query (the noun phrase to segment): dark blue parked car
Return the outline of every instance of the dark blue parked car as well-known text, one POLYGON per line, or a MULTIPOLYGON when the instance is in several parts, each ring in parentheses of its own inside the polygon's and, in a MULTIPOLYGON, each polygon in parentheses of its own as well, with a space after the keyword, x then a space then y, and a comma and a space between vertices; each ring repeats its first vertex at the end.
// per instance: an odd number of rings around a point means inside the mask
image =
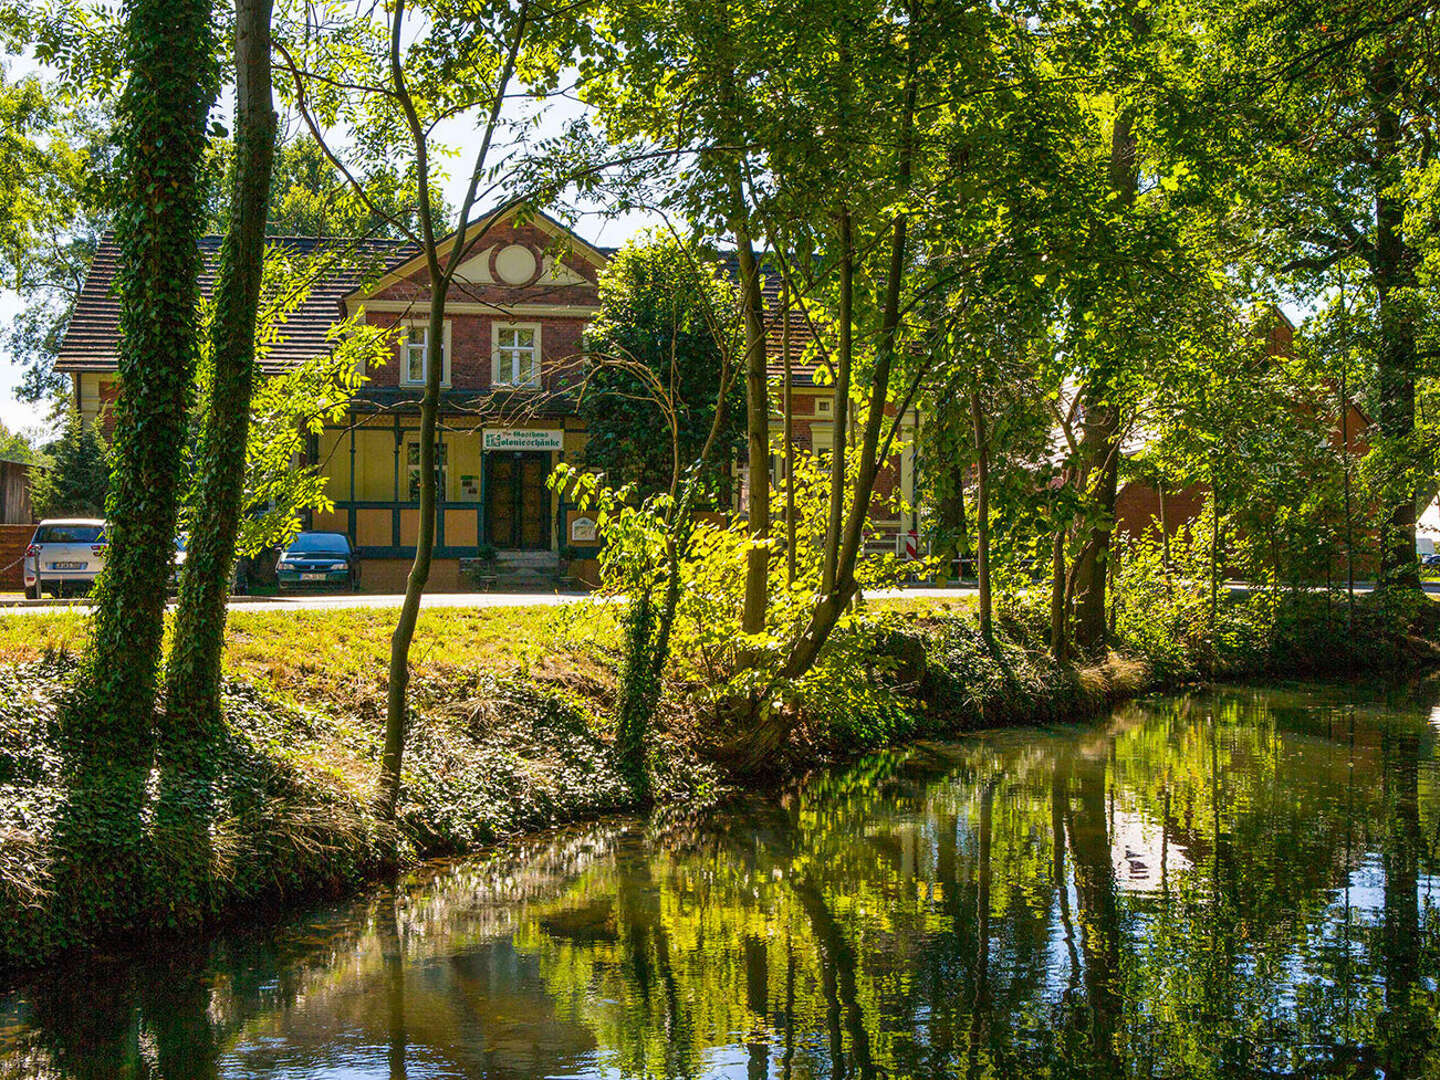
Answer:
POLYGON ((319 586, 360 588, 360 564, 345 534, 330 532, 300 532, 281 553, 277 563, 277 583, 283 587, 319 586))

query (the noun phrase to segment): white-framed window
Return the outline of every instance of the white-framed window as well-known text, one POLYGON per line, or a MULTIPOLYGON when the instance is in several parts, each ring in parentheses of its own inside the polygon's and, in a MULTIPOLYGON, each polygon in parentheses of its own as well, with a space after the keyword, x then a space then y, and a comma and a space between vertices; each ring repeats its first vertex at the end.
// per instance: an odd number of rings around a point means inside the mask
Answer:
POLYGON ((816 397, 816 411, 817 415, 831 415, 833 411, 833 399, 826 397, 816 397))
MULTIPOLYGON (((420 496, 420 459, 421 443, 417 439, 407 443, 407 488, 409 501, 418 501, 420 496)), ((446 500, 447 456, 448 445, 440 442, 436 448, 436 469, 437 499, 442 502, 446 500)))
MULTIPOLYGON (((428 321, 411 320, 402 324, 400 381, 402 385, 423 386, 426 381, 426 359, 428 355, 428 321)), ((448 319, 444 324, 441 382, 442 386, 449 386, 451 381, 451 327, 448 319)))
POLYGON ((541 329, 539 324, 516 324, 495 322, 492 326, 492 383, 497 386, 533 387, 541 384, 541 329))

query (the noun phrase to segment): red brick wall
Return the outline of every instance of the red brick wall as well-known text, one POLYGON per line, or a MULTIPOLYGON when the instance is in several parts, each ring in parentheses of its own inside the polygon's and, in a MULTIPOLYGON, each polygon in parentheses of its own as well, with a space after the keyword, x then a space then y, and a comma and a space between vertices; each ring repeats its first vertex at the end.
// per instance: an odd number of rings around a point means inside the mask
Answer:
MULTIPOLYGON (((1116 498, 1116 530, 1119 535, 1129 541, 1147 533, 1158 537, 1161 523, 1161 505, 1158 490, 1152 486, 1138 481, 1131 481, 1122 488, 1116 498)), ((1196 520, 1203 509, 1209 489, 1202 485, 1194 485, 1180 490, 1166 493, 1164 515, 1170 536, 1174 536, 1196 520)))
MULTIPOLYGON (((509 317, 457 312, 448 315, 451 350, 451 389, 481 391, 492 387, 492 328, 495 322, 537 323, 541 328, 541 378, 547 389, 554 389, 557 381, 576 368, 587 316, 538 316, 522 310, 525 305, 579 306, 586 308, 598 307, 598 269, 578 251, 561 257, 552 234, 533 225, 518 227, 507 223, 489 232, 463 260, 479 259, 495 278, 494 255, 514 242, 528 246, 536 257, 537 273, 531 283, 515 286, 497 283, 456 282, 450 289, 447 303, 456 306, 479 303, 505 308, 520 307, 509 317), (584 279, 571 285, 540 282, 547 258, 584 279)), ((429 275, 422 266, 412 275, 376 291, 370 300, 390 303, 403 302, 415 305, 402 313, 368 310, 367 322, 386 327, 425 316, 429 292, 429 275)), ((401 386, 403 348, 397 347, 392 363, 368 373, 375 387, 401 386)))
MULTIPOLYGON (((482 391, 492 386, 492 327, 495 322, 537 323, 541 326, 541 359, 542 381, 547 389, 554 389, 557 382, 575 370, 587 319, 579 317, 536 317, 519 314, 513 319, 479 315, 458 314, 449 316, 451 349, 451 388, 455 390, 482 391)), ((397 345, 394 355, 385 367, 368 372, 371 385, 378 387, 395 387, 401 385, 403 347, 397 345)), ((373 325, 389 327, 416 316, 397 313, 369 313, 366 321, 373 325)))

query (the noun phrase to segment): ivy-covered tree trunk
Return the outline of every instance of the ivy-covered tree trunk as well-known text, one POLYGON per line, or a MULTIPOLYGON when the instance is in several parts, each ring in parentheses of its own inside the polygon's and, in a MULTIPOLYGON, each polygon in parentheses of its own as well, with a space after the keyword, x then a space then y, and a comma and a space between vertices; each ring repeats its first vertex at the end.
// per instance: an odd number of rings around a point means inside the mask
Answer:
POLYGON ((656 670, 657 621, 660 616, 649 591, 641 590, 629 599, 621 619, 624 638, 624 652, 618 679, 616 713, 617 717, 616 752, 619 769, 637 799, 643 802, 648 800, 647 737, 660 689, 660 672, 656 670))
POLYGON ((119 252, 119 398, 115 411, 113 471, 107 501, 109 550, 106 569, 98 586, 92 635, 61 724, 72 765, 67 803, 59 818, 57 842, 66 865, 56 875, 73 890, 72 918, 83 924, 101 909, 112 926, 134 915, 145 787, 152 760, 152 732, 167 583, 171 568, 187 401, 196 355, 199 252, 196 238, 202 221, 200 170, 206 143, 205 123, 217 84, 209 0, 132 0, 126 10, 124 37, 129 78, 118 104, 122 191, 115 227, 119 252))
POLYGON ((271 89, 270 26, 272 0, 237 0, 235 37, 237 113, 231 223, 221 251, 212 328, 213 389, 205 413, 197 454, 196 503, 167 674, 166 710, 157 747, 163 776, 156 823, 178 860, 174 867, 176 909, 185 919, 203 915, 213 772, 221 729, 220 678, 227 605, 243 497, 257 322, 276 122, 271 89))

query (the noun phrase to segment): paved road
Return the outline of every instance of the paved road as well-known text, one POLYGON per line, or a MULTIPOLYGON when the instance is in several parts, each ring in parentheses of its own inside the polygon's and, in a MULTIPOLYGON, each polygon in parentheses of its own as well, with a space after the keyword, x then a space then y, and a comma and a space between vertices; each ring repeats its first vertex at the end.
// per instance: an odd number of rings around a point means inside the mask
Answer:
MULTIPOLYGON (((404 598, 398 594, 347 594, 334 595, 289 594, 271 598, 234 598, 230 606, 231 611, 298 611, 364 609, 397 609, 404 598)), ((429 593, 422 598, 422 608, 485 608, 562 605, 583 599, 585 594, 575 593, 429 593)), ((942 588, 918 586, 913 588, 884 590, 866 594, 872 599, 914 598, 949 599, 973 597, 977 592, 972 586, 942 588)), ((0 598, 0 616, 62 611, 88 606, 85 600, 43 603, 0 598)), ((1237 599, 1253 587, 1233 582, 1226 586, 1237 599)), ((1426 582, 1423 587, 1430 595, 1440 597, 1440 582, 1426 582)), ((1370 583, 1357 583, 1357 593, 1370 591, 1370 583)))
MULTIPOLYGON (((397 594, 361 594, 321 595, 289 594, 272 598, 234 598, 229 606, 231 611, 299 611, 361 609, 395 609, 401 605, 404 596, 397 594)), ((552 606, 570 603, 585 598, 581 593, 498 593, 432 593, 422 596, 422 608, 487 608, 525 606, 552 606)), ((46 613, 89 607, 85 600, 41 603, 15 600, 0 608, 0 616, 46 613)), ((885 590, 868 594, 873 599, 907 597, 930 598, 952 598, 973 596, 974 588, 943 588, 917 587, 903 590, 885 590)))

